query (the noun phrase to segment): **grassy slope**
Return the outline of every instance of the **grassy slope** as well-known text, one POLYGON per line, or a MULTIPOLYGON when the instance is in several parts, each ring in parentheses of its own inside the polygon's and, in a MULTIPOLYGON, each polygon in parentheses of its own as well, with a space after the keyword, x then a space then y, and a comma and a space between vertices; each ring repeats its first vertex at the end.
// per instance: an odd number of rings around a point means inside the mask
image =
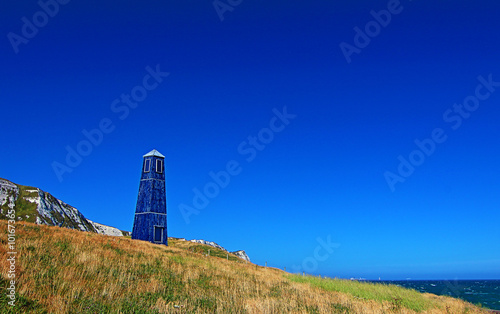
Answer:
POLYGON ((5 295, 7 266, 6 259, 6 221, 0 221, 0 272, 0 307, 3 313, 39 313, 176 313, 280 313, 284 312, 305 313, 412 313, 416 312, 433 313, 483 313, 484 311, 460 300, 415 292, 397 287, 292 275, 276 269, 261 267, 238 259, 230 254, 227 261, 225 252, 206 246, 184 241, 170 240, 169 247, 124 238, 112 237, 55 227, 41 226, 23 222, 17 223, 18 269, 18 301, 15 309, 9 309, 5 295), (210 256, 205 256, 210 248, 210 256))

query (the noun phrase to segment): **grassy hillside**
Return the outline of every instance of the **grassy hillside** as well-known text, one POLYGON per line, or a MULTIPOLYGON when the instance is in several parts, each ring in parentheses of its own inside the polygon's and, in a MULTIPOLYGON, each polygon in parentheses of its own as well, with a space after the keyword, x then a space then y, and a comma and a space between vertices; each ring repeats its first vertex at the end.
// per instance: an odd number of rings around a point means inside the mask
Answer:
POLYGON ((17 223, 18 268, 17 305, 13 310, 8 304, 5 295, 7 267, 6 258, 6 221, 0 221, 0 257, 1 261, 0 304, 3 313, 281 313, 285 312, 306 313, 483 313, 486 312, 460 300, 417 292, 393 286, 292 275, 276 269, 257 266, 243 261, 230 254, 228 261, 226 253, 211 247, 189 242, 171 239, 169 247, 124 238, 112 237, 55 227, 41 226, 23 222, 17 223))
MULTIPOLYGON (((30 222, 35 222, 38 215, 37 210, 37 204, 28 201, 24 198, 34 198, 38 196, 37 188, 26 186, 16 184, 19 189, 19 195, 15 203, 16 212, 16 216, 21 218, 22 220, 30 222)), ((9 219, 4 215, 7 213, 9 201, 5 204, 0 206, 0 219, 9 219)), ((7 193, 9 197, 12 196, 16 197, 12 191, 7 193)), ((15 184, 5 179, 0 178, 13 184, 15 184)))

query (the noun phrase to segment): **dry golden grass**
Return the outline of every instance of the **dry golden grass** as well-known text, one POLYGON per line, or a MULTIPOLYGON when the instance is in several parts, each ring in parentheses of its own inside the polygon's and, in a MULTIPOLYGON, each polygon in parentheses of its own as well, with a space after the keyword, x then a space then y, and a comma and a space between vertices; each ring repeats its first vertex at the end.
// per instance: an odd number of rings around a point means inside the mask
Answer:
MULTIPOLYGON (((55 227, 41 226, 29 223, 17 223, 18 279, 17 288, 18 298, 15 309, 10 309, 5 298, 0 298, 4 313, 243 313, 415 313, 415 311, 393 300, 372 300, 359 298, 348 292, 332 291, 311 281, 301 282, 295 277, 276 269, 260 267, 240 260, 206 256, 200 249, 199 244, 171 239, 169 247, 123 238, 105 236, 55 227)), ((460 300, 420 293, 417 297, 423 305, 422 313, 485 313, 485 311, 460 300)), ((6 262, 6 243, 4 235, 0 243, 0 268, 2 276, 2 290, 6 283, 8 266, 6 262)), ((6 234, 6 221, 0 221, 0 233, 6 234)), ((208 248, 214 253, 223 254, 214 248, 208 248)))

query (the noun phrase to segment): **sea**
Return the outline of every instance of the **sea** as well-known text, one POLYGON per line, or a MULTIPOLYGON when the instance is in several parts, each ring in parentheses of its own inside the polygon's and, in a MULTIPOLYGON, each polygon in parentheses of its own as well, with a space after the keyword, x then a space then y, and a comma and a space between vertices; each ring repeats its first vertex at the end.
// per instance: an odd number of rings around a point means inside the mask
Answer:
POLYGON ((479 303, 485 308, 496 310, 500 310, 500 280, 406 280, 402 281, 372 281, 378 283, 384 283, 398 285, 406 288, 410 288, 421 292, 425 292, 440 295, 444 295, 462 299, 476 305, 479 303))

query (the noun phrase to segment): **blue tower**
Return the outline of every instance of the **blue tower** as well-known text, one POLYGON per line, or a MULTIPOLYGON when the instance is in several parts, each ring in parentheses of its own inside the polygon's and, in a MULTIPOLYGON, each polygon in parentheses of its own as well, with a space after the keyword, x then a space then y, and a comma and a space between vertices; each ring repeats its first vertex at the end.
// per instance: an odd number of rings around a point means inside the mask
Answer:
POLYGON ((143 156, 144 159, 136 209, 132 234, 132 239, 144 240, 149 242, 168 245, 167 226, 166 197, 164 156, 156 150, 155 149, 143 156))

